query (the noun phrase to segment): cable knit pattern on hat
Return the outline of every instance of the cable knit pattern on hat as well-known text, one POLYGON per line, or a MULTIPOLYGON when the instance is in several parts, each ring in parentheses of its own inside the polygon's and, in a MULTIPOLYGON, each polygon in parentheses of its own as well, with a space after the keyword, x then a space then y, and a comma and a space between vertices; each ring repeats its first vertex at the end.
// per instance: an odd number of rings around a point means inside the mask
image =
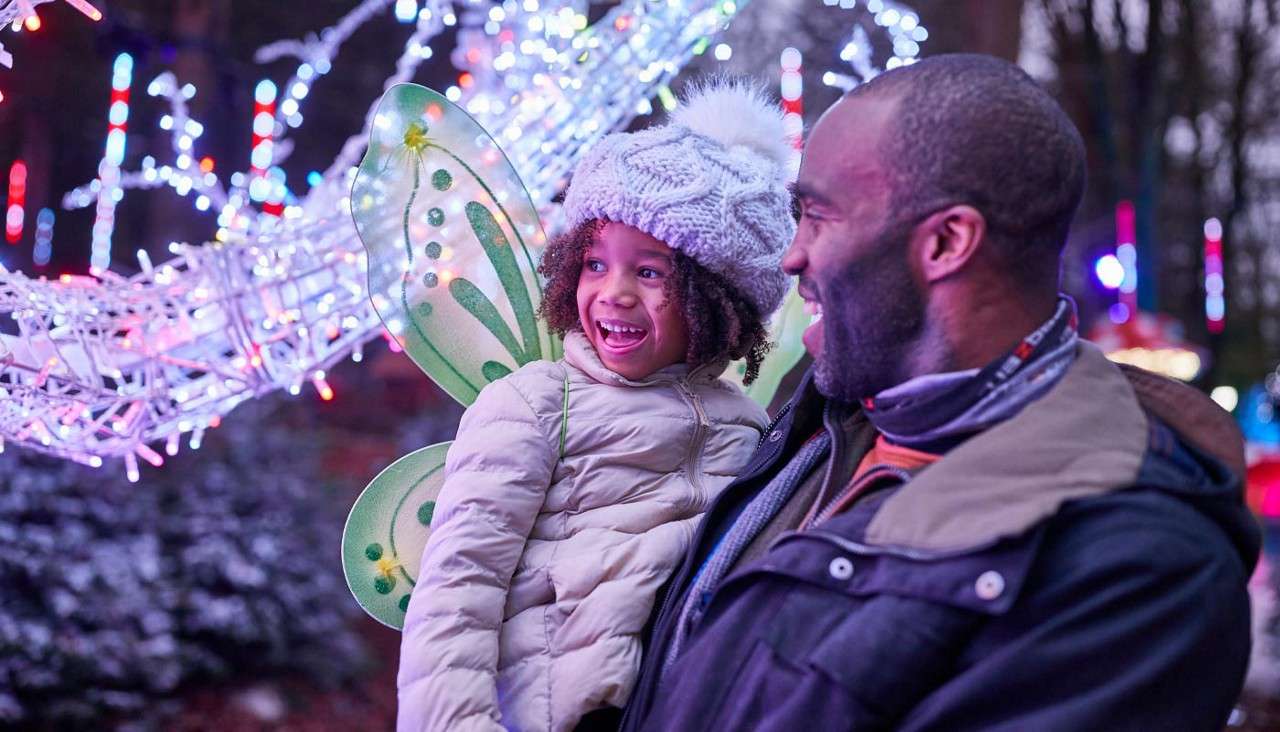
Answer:
POLYGON ((788 287, 788 279, 781 269, 781 257, 796 231, 787 184, 791 153, 779 106, 748 82, 717 80, 695 89, 672 115, 669 124, 631 133, 616 133, 603 138, 576 167, 564 204, 568 226, 573 227, 596 218, 630 225, 647 233, 729 280, 766 316, 779 307, 788 287))

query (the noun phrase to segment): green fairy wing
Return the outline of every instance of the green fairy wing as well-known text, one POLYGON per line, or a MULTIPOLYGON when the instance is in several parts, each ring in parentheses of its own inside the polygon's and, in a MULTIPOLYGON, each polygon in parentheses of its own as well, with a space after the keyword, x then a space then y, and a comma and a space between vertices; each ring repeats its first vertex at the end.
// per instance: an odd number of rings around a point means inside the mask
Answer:
MULTIPOLYGON (((356 229, 368 253, 370 297, 384 324, 418 366, 457 401, 469 406, 484 386, 534 360, 560 358, 563 348, 536 316, 543 292, 535 269, 547 240, 527 191, 499 146, 478 123, 440 94, 419 85, 399 84, 387 90, 377 106, 367 152, 357 171, 350 202, 356 229)), ((440 443, 403 456, 375 478, 355 502, 344 529, 342 559, 348 585, 363 609, 390 627, 401 628, 442 481, 448 443, 440 443)))
POLYGON ((535 268, 547 240, 532 201, 510 162, 490 135, 464 111, 433 90, 414 84, 397 84, 384 94, 376 110, 367 153, 358 168, 352 191, 351 208, 357 232, 367 250, 371 300, 385 324, 420 368, 455 399, 468 406, 485 385, 534 360, 560 358, 561 345, 536 316, 542 290, 535 268))
MULTIPOLYGON (((811 322, 811 317, 804 312, 804 303, 793 284, 781 308, 774 315, 769 324, 769 341, 774 344, 761 366, 757 379, 749 386, 743 387, 747 395, 763 407, 768 408, 782 380, 801 359, 805 351, 801 336, 811 322)), ((723 377, 741 386, 746 369, 745 361, 738 361, 731 364, 723 377)))
POLYGON ((429 527, 438 494, 443 484, 445 458, 450 441, 422 448, 400 458, 385 469, 367 486, 354 505, 345 525, 342 541, 342 560, 347 584, 359 603, 374 619, 396 629, 402 628, 410 594, 417 580, 421 556, 430 532, 429 527))

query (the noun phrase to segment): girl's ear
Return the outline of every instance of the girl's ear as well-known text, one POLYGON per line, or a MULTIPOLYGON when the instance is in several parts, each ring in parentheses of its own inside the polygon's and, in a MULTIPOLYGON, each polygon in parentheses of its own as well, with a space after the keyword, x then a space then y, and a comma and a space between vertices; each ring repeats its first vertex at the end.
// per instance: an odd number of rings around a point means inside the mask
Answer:
POLYGON ((975 256, 985 241, 986 227, 985 217, 975 208, 968 205, 955 205, 938 211, 921 221, 912 231, 910 247, 919 275, 926 285, 948 277, 966 266, 975 256))

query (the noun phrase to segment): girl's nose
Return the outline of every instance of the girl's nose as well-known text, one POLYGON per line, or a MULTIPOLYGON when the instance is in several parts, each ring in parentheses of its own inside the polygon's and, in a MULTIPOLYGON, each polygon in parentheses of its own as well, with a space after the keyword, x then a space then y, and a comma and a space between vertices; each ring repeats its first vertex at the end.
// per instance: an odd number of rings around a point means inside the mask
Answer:
POLYGON ((621 274, 612 274, 606 281, 600 293, 601 299, 613 305, 625 308, 633 307, 638 301, 634 283, 631 278, 621 274))

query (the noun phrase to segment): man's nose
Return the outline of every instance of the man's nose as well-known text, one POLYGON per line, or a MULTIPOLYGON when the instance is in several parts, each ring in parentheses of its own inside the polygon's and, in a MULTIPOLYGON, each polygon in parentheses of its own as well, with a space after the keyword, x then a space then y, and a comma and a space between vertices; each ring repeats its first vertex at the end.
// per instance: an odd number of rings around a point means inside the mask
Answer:
POLYGON ((807 257, 807 253, 801 241, 799 232, 798 231, 791 244, 784 254, 781 264, 784 271, 789 275, 801 275, 807 268, 808 264, 807 257))

